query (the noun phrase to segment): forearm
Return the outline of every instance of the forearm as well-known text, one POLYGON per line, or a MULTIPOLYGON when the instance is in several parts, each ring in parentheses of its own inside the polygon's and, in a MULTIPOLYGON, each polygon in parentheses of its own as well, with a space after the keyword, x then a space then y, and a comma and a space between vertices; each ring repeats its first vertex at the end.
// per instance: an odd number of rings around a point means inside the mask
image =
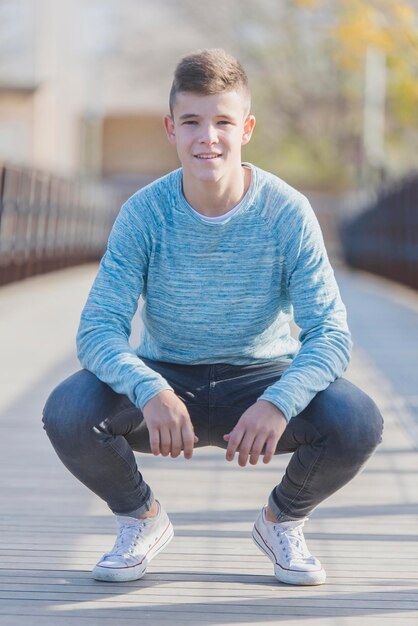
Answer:
POLYGON ((284 414, 288 420, 303 411, 316 394, 325 389, 337 378, 341 376, 347 367, 350 357, 352 344, 347 322, 346 310, 341 298, 334 274, 327 255, 319 225, 310 206, 306 199, 302 206, 304 210, 295 214, 293 229, 297 236, 289 237, 286 250, 288 277, 287 287, 290 301, 293 306, 295 323, 301 328, 300 336, 301 348, 288 369, 276 383, 266 389, 261 398, 275 404, 284 414))
POLYGON ((77 353, 81 364, 118 393, 128 396, 132 403, 142 410, 147 401, 164 389, 172 389, 162 376, 147 366, 137 355, 129 343, 132 319, 136 311, 146 275, 150 242, 143 223, 138 222, 136 211, 131 210, 131 206, 128 202, 122 209, 115 223, 110 236, 107 250, 100 264, 99 270, 91 289, 85 306, 83 310, 77 335, 77 353))
POLYGON ((90 324, 82 319, 77 336, 77 354, 82 366, 93 373, 102 381, 108 384, 116 392, 128 396, 132 403, 142 410, 146 403, 159 392, 166 389, 172 390, 172 388, 164 378, 145 364, 137 355, 129 343, 127 337, 108 325, 102 327, 98 324, 90 324))
POLYGON ((342 375, 346 369, 350 359, 352 343, 348 329, 343 327, 319 333, 305 340, 299 352, 288 369, 278 381, 266 389, 260 398, 272 402, 282 411, 288 420, 302 412, 317 393, 327 388, 331 383, 342 375))

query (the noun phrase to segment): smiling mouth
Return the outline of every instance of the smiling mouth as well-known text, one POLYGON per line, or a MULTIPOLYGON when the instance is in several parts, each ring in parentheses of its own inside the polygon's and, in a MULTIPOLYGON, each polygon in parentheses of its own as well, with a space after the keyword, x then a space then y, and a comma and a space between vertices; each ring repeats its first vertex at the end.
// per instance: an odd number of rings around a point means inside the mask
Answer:
POLYGON ((196 154, 198 155, 194 155, 194 157, 203 160, 212 160, 217 158, 221 156, 221 154, 196 154))

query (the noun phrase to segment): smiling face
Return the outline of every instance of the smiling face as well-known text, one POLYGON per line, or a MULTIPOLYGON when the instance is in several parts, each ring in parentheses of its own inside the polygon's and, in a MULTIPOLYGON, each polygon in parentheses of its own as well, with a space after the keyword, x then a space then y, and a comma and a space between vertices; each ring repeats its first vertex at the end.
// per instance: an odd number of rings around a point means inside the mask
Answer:
POLYGON ((216 183, 222 180, 227 183, 241 172, 241 146, 249 142, 255 122, 255 117, 247 114, 247 100, 242 92, 233 90, 210 95, 203 95, 192 92, 179 92, 176 97, 172 116, 166 116, 164 122, 169 142, 175 145, 183 170, 183 177, 196 183, 216 183))

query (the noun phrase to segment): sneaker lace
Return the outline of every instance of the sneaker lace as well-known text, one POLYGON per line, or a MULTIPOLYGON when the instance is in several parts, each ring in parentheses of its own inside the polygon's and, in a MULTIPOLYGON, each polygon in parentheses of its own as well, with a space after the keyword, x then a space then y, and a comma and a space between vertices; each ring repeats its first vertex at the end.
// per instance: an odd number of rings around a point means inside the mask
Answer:
POLYGON ((110 556, 121 556, 121 557, 134 552, 134 547, 136 542, 139 538, 146 525, 146 520, 139 520, 133 524, 120 524, 117 538, 113 547, 112 550, 104 555, 105 557, 110 556))
POLYGON ((305 520, 301 521, 292 521, 281 524, 274 527, 287 560, 291 563, 292 562, 309 561, 314 559, 310 553, 306 544, 302 530, 305 520))

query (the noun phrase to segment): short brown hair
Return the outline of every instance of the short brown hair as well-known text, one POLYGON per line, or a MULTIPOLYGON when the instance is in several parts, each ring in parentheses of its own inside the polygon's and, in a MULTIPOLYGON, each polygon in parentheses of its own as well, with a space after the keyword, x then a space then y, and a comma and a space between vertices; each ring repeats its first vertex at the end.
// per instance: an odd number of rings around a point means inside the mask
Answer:
POLYGON ((242 90, 248 101, 248 114, 250 107, 250 92, 246 73, 239 61, 222 49, 216 48, 212 49, 204 49, 190 54, 182 58, 175 69, 174 78, 170 92, 169 103, 171 115, 172 115, 177 92, 192 92, 202 95, 210 95, 220 93, 224 91, 242 90))

